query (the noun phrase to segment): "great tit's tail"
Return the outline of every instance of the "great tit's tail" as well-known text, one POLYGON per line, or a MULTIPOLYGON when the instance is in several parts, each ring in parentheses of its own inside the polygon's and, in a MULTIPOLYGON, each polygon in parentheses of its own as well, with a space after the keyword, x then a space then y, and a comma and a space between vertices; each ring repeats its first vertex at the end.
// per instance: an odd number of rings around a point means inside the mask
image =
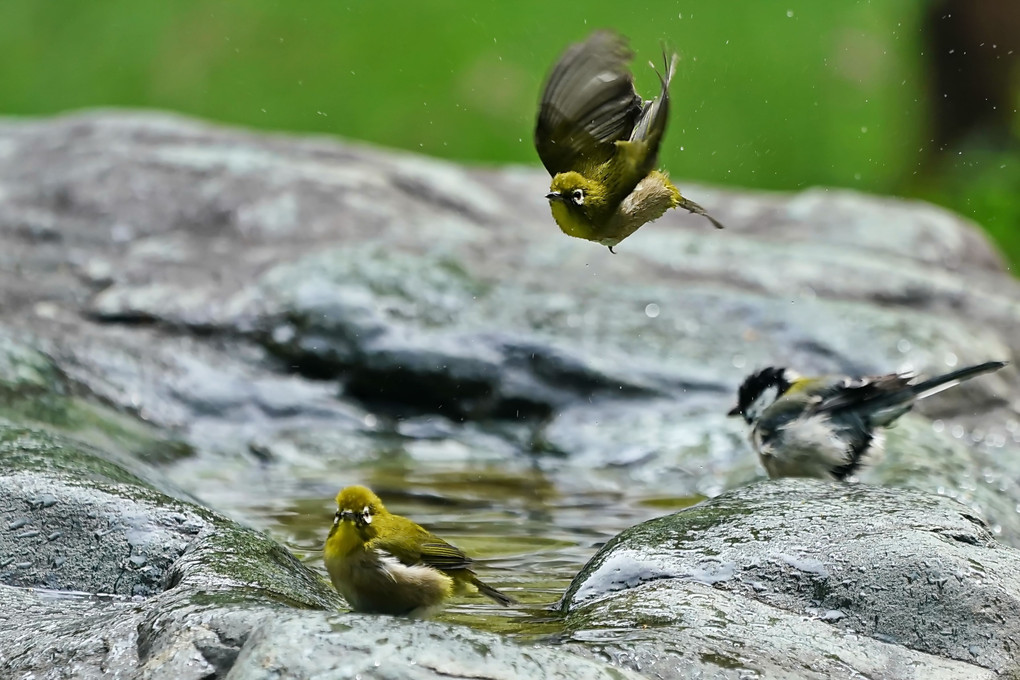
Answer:
POLYGON ((518 602, 511 597, 486 584, 476 577, 472 579, 472 583, 478 590, 481 594, 489 598, 503 606, 509 606, 518 602))
POLYGON ((870 407, 871 414, 870 419, 874 425, 887 426, 911 409, 915 402, 955 386, 971 378, 1003 368, 1009 362, 1001 361, 990 361, 978 365, 967 367, 911 385, 906 386, 874 400, 870 407))
POLYGON ((964 368, 923 381, 909 388, 911 396, 915 399, 922 399, 948 389, 976 376, 996 371, 1008 365, 1008 361, 991 361, 964 368))

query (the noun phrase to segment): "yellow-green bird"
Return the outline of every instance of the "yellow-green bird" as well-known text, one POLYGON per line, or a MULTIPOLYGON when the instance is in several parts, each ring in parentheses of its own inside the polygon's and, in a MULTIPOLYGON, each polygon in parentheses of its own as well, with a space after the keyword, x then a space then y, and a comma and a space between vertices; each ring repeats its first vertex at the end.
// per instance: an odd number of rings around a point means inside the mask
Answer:
POLYGON ((332 528, 325 543, 324 562, 333 585, 355 611, 371 613, 424 617, 439 609, 448 598, 463 594, 480 593, 505 606, 515 603, 513 599, 479 580, 471 569, 472 561, 459 549, 434 535, 409 519, 388 512, 377 495, 363 486, 351 486, 341 490, 336 498, 337 507, 332 528))
POLYGON ((679 207, 708 218, 717 229, 723 227, 698 204, 682 196, 665 173, 657 169, 659 148, 667 125, 669 105, 668 87, 676 69, 677 55, 664 55, 665 75, 659 74, 662 89, 658 97, 646 102, 636 93, 628 64, 633 56, 624 38, 610 31, 597 31, 584 42, 570 46, 550 72, 541 99, 534 141, 539 156, 553 180, 547 197, 555 220, 565 234, 613 247, 643 225, 662 216, 668 209, 679 207))

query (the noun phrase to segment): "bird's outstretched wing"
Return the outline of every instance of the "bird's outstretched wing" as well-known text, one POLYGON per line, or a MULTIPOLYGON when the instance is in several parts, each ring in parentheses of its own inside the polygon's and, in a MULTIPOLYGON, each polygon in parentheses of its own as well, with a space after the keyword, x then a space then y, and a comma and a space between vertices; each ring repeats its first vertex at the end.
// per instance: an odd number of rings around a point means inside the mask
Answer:
MULTIPOLYGON (((659 75, 661 86, 660 96, 645 104, 630 136, 628 142, 646 145, 647 150, 643 155, 645 165, 637 170, 642 176, 655 169, 657 162, 659 149, 668 120, 669 106, 669 86, 677 67, 678 55, 674 53, 671 57, 664 51, 663 56, 665 73, 659 75)), ((715 220, 702 211, 714 224, 715 220)))
POLYGON ((615 142, 629 140, 642 111, 642 101, 635 91, 632 76, 628 67, 632 54, 624 38, 610 31, 598 31, 582 43, 571 46, 554 66, 547 80, 541 99, 535 135, 535 145, 541 160, 551 175, 598 165, 608 161, 616 151, 615 142))

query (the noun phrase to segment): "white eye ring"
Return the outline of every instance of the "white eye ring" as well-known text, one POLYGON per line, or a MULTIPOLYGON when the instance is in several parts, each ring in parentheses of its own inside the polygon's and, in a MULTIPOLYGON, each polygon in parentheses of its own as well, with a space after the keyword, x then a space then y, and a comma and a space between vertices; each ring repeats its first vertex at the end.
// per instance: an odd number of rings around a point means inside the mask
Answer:
POLYGON ((584 193, 582 189, 576 189, 571 192, 571 201, 576 205, 584 205, 584 193))
POLYGON ((365 524, 370 524, 372 521, 372 515, 369 507, 366 506, 362 512, 362 518, 365 524))

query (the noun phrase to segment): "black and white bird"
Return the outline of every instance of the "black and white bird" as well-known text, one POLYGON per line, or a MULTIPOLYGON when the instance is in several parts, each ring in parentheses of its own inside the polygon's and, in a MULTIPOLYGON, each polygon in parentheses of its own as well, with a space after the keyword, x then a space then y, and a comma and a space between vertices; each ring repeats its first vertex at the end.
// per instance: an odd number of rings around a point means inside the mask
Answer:
POLYGON ((802 377, 785 368, 769 367, 747 377, 738 390, 738 404, 728 415, 743 417, 751 427, 751 442, 770 478, 803 477, 842 480, 854 473, 861 466, 870 450, 881 445, 882 428, 888 427, 912 408, 916 401, 950 388, 974 377, 1001 369, 1009 362, 991 361, 920 381, 912 372, 866 377, 829 376, 802 377))

